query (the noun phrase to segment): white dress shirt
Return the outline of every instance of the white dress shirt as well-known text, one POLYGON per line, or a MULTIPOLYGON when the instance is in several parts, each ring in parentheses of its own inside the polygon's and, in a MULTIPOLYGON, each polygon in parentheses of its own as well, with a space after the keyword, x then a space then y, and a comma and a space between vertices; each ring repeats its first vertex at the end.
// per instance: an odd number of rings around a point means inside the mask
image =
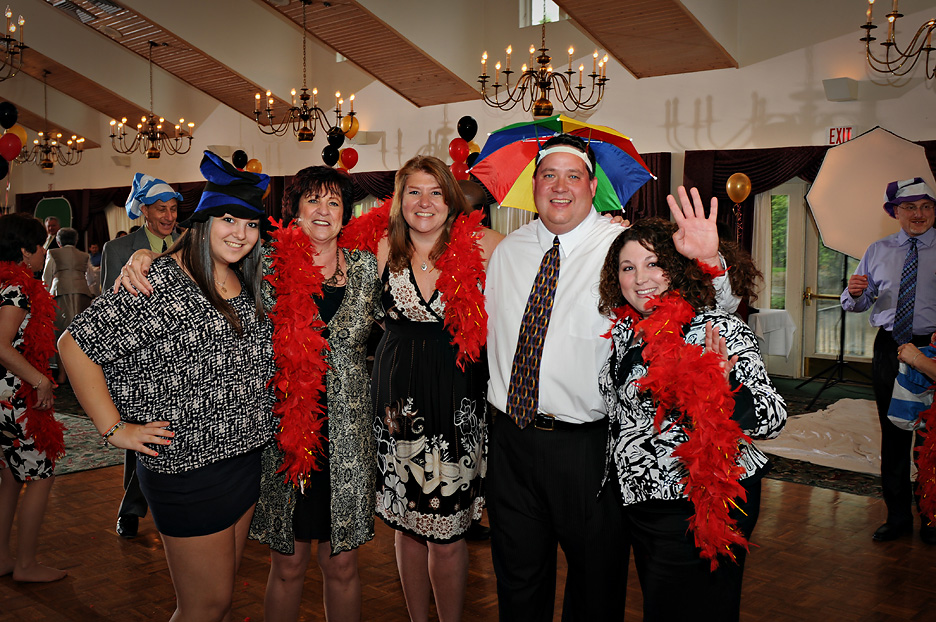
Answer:
MULTIPOLYGON (((601 268, 610 245, 623 229, 592 210, 582 223, 570 232, 560 235, 560 270, 550 320, 544 341, 539 384, 539 412, 552 414, 562 421, 582 423, 598 420, 606 417, 606 407, 599 389, 599 373, 610 354, 611 340, 602 336, 611 328, 610 320, 598 312, 598 290, 601 268)), ((490 373, 488 400, 499 410, 506 412, 507 392, 522 319, 530 292, 544 254, 551 248, 555 237, 540 220, 535 220, 511 233, 496 248, 489 262, 485 292, 487 312, 489 316, 487 346, 490 373)), ((729 280, 722 275, 714 282, 720 306, 732 312, 739 301, 731 295, 729 280)))

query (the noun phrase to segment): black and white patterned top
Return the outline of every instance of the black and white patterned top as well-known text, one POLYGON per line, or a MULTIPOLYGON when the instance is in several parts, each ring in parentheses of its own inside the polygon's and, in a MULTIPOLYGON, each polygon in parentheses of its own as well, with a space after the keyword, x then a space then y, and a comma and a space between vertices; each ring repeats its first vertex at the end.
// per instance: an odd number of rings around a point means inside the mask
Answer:
POLYGON ((153 295, 134 297, 125 292, 103 294, 68 327, 78 346, 103 369, 112 399, 124 421, 138 423, 166 420, 176 435, 169 446, 158 446, 159 456, 137 455, 146 468, 159 473, 180 473, 244 453, 264 444, 273 436, 272 391, 267 385, 274 372, 270 322, 265 318, 258 320, 246 289, 229 301, 235 309, 245 330, 241 338, 201 293, 198 287, 169 256, 155 260, 149 274, 153 295))
MULTIPOLYGON (((19 352, 24 354, 23 332, 31 316, 30 309, 30 303, 20 286, 9 284, 0 284, 0 306, 13 306, 25 310, 27 313, 19 327, 11 345, 19 352)), ((22 380, 0 364, 0 369, 3 373, 3 378, 0 382, 0 399, 6 401, 10 400, 21 385, 22 380)))
MULTIPOLYGON (((599 383, 610 417, 606 480, 613 459, 625 506, 652 499, 671 500, 683 498, 685 485, 680 481, 688 474, 681 462, 672 455, 674 449, 688 439, 686 433, 670 416, 664 417, 659 433, 653 424, 656 410, 649 394, 637 392, 637 381, 648 374, 642 355, 643 341, 635 342, 630 320, 624 320, 612 330, 613 349, 600 374, 599 383)), ((738 318, 720 309, 712 309, 699 314, 691 321, 685 335, 686 343, 704 346, 706 322, 711 322, 725 339, 729 356, 739 355, 730 377, 731 388, 741 387, 735 395, 735 409, 733 417, 748 436, 757 439, 775 438, 786 422, 786 405, 769 379, 752 330, 738 318)), ((748 477, 766 472, 768 457, 753 444, 743 443, 738 461, 748 477)))

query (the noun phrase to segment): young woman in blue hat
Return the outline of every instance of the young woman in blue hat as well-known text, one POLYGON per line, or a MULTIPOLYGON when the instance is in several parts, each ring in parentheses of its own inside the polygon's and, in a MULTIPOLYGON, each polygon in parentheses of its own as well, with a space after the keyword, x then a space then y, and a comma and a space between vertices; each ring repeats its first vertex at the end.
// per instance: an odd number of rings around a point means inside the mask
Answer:
POLYGON ((225 619, 230 613, 234 581, 259 490, 260 450, 273 435, 272 395, 267 386, 274 370, 270 326, 261 305, 259 233, 264 215, 261 200, 270 178, 237 170, 208 151, 200 167, 208 183, 185 234, 153 262, 148 275, 154 292, 149 297, 107 292, 75 320, 58 344, 77 397, 108 444, 138 452, 137 475, 163 542, 177 598, 174 621, 225 619))

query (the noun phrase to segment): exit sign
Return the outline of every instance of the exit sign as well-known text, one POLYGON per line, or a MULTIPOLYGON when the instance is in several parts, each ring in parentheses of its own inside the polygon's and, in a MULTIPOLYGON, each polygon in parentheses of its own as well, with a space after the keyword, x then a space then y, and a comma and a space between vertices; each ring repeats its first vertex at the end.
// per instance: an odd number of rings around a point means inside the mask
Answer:
POLYGON ((828 145, 837 145, 849 141, 852 137, 852 127, 831 127, 828 132, 828 145))

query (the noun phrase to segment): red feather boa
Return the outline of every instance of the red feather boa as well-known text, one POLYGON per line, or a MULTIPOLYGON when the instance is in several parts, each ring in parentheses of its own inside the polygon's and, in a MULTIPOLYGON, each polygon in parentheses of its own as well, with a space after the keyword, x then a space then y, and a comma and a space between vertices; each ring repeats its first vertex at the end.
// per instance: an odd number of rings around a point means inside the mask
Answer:
POLYGON ((639 381, 639 388, 649 392, 657 406, 655 425, 658 431, 665 415, 673 413, 689 438, 672 452, 686 467, 688 474, 684 479, 686 496, 693 504, 696 513, 688 520, 702 558, 710 559, 712 571, 718 567, 718 556, 723 555, 736 562, 731 545, 739 545, 747 549, 749 544, 728 513, 737 498, 746 499, 746 492, 738 481, 745 471, 737 464, 741 442, 750 440, 732 418, 734 399, 723 370, 721 357, 696 345, 686 344, 681 328, 697 314, 677 291, 669 291, 654 303, 653 312, 642 320, 630 306, 616 311, 616 322, 631 317, 635 334, 642 332, 645 344, 643 356, 648 368, 647 375, 639 381))
POLYGON ((389 214, 392 203, 392 196, 383 201, 380 207, 375 208, 359 217, 353 219, 346 225, 342 229, 339 241, 340 246, 351 249, 365 250, 376 255, 379 242, 385 237, 389 224, 389 214))
POLYGON ((483 291, 486 277, 483 265, 483 255, 479 240, 482 234, 481 220, 485 216, 480 209, 468 215, 459 216, 453 225, 448 247, 435 263, 440 273, 435 286, 446 305, 445 324, 453 338, 452 343, 457 349, 457 364, 463 371, 466 362, 476 362, 480 355, 481 346, 486 342, 487 314, 485 308, 483 291))
MULTIPOLYGON (((917 456, 917 479, 919 495, 919 507, 921 515, 928 519, 931 524, 936 524, 936 432, 936 402, 919 414, 924 425, 917 431, 924 441, 916 448, 917 456)), ((930 345, 936 346, 936 334, 934 334, 930 345)))
MULTIPOLYGON (((469 215, 460 215, 452 226, 450 244, 434 264, 440 272, 435 286, 445 304, 445 325, 452 337, 452 343, 457 349, 456 363, 463 370, 466 363, 479 360, 481 347, 485 344, 487 332, 487 315, 484 304, 485 275, 482 250, 478 241, 482 236, 482 211, 476 211, 469 215), (472 286, 461 289, 464 283, 472 286)), ((376 254, 379 242, 386 234, 389 222, 389 212, 392 201, 391 197, 385 200, 381 206, 353 220, 343 228, 339 243, 343 247, 369 251, 376 254)))
MULTIPOLYGON (((11 262, 0 262, 0 282, 4 286, 17 285, 23 291, 30 305, 30 318, 23 331, 24 358, 51 382, 49 360, 56 353, 54 326, 56 307, 55 301, 40 282, 24 266, 11 262)), ((54 409, 40 410, 36 409, 37 392, 30 383, 22 381, 15 397, 23 398, 25 405, 24 413, 18 417, 17 421, 25 424, 25 434, 34 440, 34 445, 37 450, 45 453, 47 458, 53 462, 65 454, 64 434, 65 426, 54 418, 54 409)))
POLYGON ((923 443, 914 449, 917 453, 917 479, 920 496, 919 501, 920 511, 932 524, 936 523, 936 432, 936 402, 919 415, 926 426, 917 432, 923 437, 923 443))
POLYGON ((327 364, 325 353, 329 346, 321 331, 327 326, 321 319, 313 295, 321 296, 323 277, 321 268, 315 265, 313 258, 316 253, 306 233, 296 226, 283 227, 282 222, 273 221, 275 228, 272 235, 272 274, 265 277, 276 289, 276 302, 270 314, 274 327, 273 341, 276 371, 272 381, 277 399, 273 411, 280 420, 276 437, 285 458, 279 472, 285 472, 287 481, 302 486, 311 471, 320 469, 318 458, 324 450, 325 437, 320 433, 325 418, 320 399, 325 387, 327 364))

